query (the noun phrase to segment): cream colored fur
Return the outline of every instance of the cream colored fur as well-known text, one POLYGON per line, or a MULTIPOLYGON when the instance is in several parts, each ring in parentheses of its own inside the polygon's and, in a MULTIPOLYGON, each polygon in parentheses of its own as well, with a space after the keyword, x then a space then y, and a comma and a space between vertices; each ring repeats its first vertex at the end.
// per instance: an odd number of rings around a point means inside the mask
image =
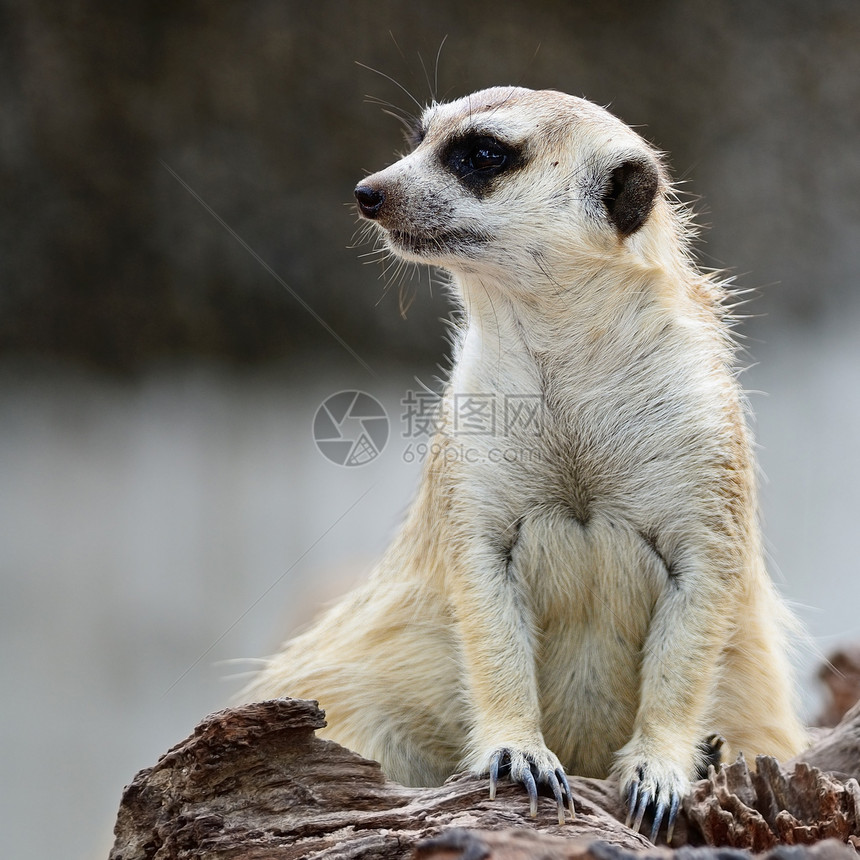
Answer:
POLYGON ((277 654, 244 693, 245 698, 288 696, 318 699, 329 720, 323 734, 381 763, 390 778, 412 785, 437 784, 463 767, 485 774, 495 751, 509 749, 513 777, 531 765, 540 774, 561 765, 570 773, 599 777, 616 774, 624 791, 637 779, 663 799, 686 789, 700 759, 698 744, 710 732, 724 735, 732 754, 792 756, 804 745, 804 732, 795 714, 786 649, 788 615, 765 570, 757 516, 755 467, 719 282, 697 270, 688 253, 689 227, 655 151, 601 107, 560 93, 498 87, 425 111, 420 142, 409 154, 361 184, 385 196, 375 220, 393 254, 448 270, 464 315, 443 407, 444 423, 404 526, 368 581, 277 654), (455 431, 455 394, 537 395, 543 403, 541 431, 463 437, 455 431), (628 161, 654 166, 660 181, 652 207, 640 228, 625 236, 611 223, 604 197, 614 168, 628 161), (450 143, 477 134, 509 143, 524 161, 476 193, 450 172, 450 143))

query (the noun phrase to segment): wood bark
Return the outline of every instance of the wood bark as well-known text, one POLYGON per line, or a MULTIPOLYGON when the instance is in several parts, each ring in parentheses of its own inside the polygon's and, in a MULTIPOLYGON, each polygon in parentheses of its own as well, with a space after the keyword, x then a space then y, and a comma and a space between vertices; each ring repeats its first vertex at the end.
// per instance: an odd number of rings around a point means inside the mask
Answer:
MULTIPOLYGON (((489 800, 486 780, 461 773, 437 788, 408 788, 386 780, 378 765, 314 733, 326 723, 316 703, 284 698, 225 710, 204 718, 191 735, 168 751, 154 766, 141 771, 123 793, 110 860, 264 860, 291 860, 295 858, 401 858, 483 860, 490 858, 580 858, 590 860, 623 860, 633 854, 668 856, 669 848, 655 848, 644 836, 624 826, 617 785, 610 781, 571 778, 578 815, 560 827, 552 799, 542 798, 536 820, 529 817, 525 793, 517 786, 503 783, 494 801, 489 800)), ((805 763, 784 771, 774 759, 761 758, 752 774, 742 760, 698 783, 685 803, 673 841, 681 860, 725 860, 724 846, 771 852, 772 860, 857 860, 860 842, 860 704, 803 756, 805 763), (838 774, 823 774, 813 763, 824 764, 838 774)))

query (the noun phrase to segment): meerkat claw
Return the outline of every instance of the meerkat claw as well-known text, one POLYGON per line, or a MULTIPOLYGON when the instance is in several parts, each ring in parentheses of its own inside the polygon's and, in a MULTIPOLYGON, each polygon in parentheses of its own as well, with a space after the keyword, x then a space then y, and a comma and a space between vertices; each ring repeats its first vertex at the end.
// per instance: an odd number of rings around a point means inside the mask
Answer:
POLYGON ((491 801, 495 799, 499 774, 500 760, 504 751, 499 751, 494 754, 490 762, 489 771, 489 797, 491 801))
POLYGON ((666 841, 668 845, 671 841, 680 805, 680 796, 677 792, 673 792, 671 796, 671 800, 668 818, 667 821, 667 830, 666 841))
POLYGON ((656 842, 660 827, 668 807, 664 801, 660 801, 656 805, 653 816, 652 827, 650 832, 649 839, 652 843, 656 844, 656 842))
POLYGON ((569 783, 568 779, 563 769, 559 768, 555 773, 568 800, 568 808, 572 819, 575 816, 575 809, 572 792, 569 783))
MULTIPOLYGON (((500 776, 508 776, 512 782, 520 784, 526 791, 529 799, 529 810, 531 817, 537 817, 539 792, 550 793, 556 802, 559 824, 565 824, 565 805, 570 809, 571 816, 575 816, 575 808, 569 782, 563 768, 558 761, 544 761, 542 756, 531 753, 524 753, 505 747, 494 751, 490 757, 487 769, 489 780, 489 800, 495 799, 500 776)), ((550 753, 548 758, 555 758, 550 753)))
POLYGON ((646 788, 639 793, 638 804, 636 811, 633 817, 632 829, 638 832, 640 829, 645 812, 652 799, 652 792, 646 788))
POLYGON ((557 804, 558 818, 559 824, 565 824, 565 815, 564 794, 556 772, 550 772, 546 779, 546 781, 552 792, 557 804))
POLYGON ((537 816, 537 811, 538 797, 537 786, 534 777, 530 769, 526 769, 523 775, 523 782, 526 788, 529 797, 530 805, 530 814, 533 818, 537 816))
POLYGON ((680 796, 676 791, 672 791, 670 795, 669 802, 661 801, 656 804, 653 818, 652 827, 649 838, 652 843, 656 844, 656 840, 663 820, 668 809, 666 841, 667 846, 671 840, 680 805, 680 796))
POLYGON ((639 791, 639 781, 635 780, 630 787, 627 802, 627 806, 628 810, 626 820, 624 826, 631 827, 639 791))

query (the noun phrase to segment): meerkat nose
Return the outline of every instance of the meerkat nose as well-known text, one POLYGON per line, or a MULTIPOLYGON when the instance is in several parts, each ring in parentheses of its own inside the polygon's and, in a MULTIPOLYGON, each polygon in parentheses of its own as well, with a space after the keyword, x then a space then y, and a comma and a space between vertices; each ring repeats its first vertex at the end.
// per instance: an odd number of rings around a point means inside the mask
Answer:
POLYGON ((355 190, 355 194, 361 214, 365 217, 371 219, 375 219, 380 211, 385 199, 385 194, 381 191, 366 185, 359 185, 355 190))

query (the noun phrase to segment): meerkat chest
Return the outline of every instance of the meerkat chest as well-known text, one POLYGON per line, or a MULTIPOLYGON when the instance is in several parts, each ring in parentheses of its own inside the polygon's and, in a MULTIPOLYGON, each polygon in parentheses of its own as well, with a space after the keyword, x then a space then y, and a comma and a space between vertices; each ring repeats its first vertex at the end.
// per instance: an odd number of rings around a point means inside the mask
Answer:
POLYGON ((483 503, 496 503, 519 518, 531 507, 558 504, 579 522, 588 523, 595 508, 612 509, 615 520, 650 518, 643 508, 662 509, 676 504, 678 487, 685 484, 709 454, 699 440, 710 436, 708 403, 696 404, 695 381, 664 371, 656 373, 622 360, 590 364, 573 356, 546 366, 515 353, 498 350, 490 362, 485 345, 475 336, 467 341, 451 379, 447 402, 447 426, 452 458, 457 460, 461 479, 483 503))
MULTIPOLYGON (((688 536, 719 502, 719 472, 727 432, 718 405, 723 393, 704 362, 685 362, 683 351, 629 348, 590 357, 572 351, 548 362, 514 349, 494 349, 478 337, 466 338, 449 388, 449 426, 459 511, 465 512, 468 531, 494 536, 535 602, 534 610, 543 627, 569 624, 574 614, 580 626, 593 624, 595 631, 615 628, 615 619, 634 616, 646 624, 658 595, 678 573, 688 536)), ((643 630, 635 625, 621 637, 635 650, 643 630)))
POLYGON ((730 404, 738 400, 737 385, 720 364, 717 347, 690 327, 668 321, 658 327, 630 324, 626 328, 589 342, 589 336, 576 328, 561 333, 541 354, 517 340, 515 328, 490 335, 470 328, 463 341, 449 389, 449 432, 461 451, 466 480, 481 488, 482 498, 497 497, 502 505, 526 506, 544 502, 569 503, 576 518, 587 522, 595 505, 614 509, 615 517, 629 517, 639 527, 671 515, 685 502, 694 503, 702 488, 713 484, 713 468, 725 460, 739 432, 731 420, 730 404))

